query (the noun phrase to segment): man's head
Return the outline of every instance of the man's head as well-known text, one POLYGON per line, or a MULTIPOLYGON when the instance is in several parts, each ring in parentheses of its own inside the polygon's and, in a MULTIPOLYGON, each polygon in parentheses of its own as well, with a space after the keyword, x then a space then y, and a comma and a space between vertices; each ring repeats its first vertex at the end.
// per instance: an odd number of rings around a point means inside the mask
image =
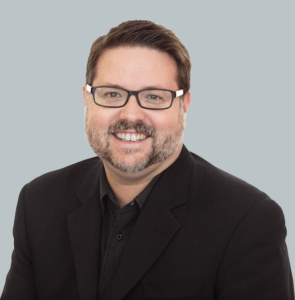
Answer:
MULTIPOLYGON (((93 95, 87 92, 86 85, 82 86, 85 105, 85 129, 88 141, 93 150, 101 159, 122 172, 135 173, 154 165, 164 163, 169 157, 173 157, 182 145, 186 114, 190 101, 189 89, 190 85, 190 70, 191 66, 188 53, 186 49, 172 32, 161 26, 148 21, 129 21, 111 29, 108 35, 98 38, 92 46, 87 64, 86 83, 92 87, 101 86, 119 87, 131 91, 136 91, 148 88, 163 89, 174 91, 184 90, 184 97, 175 97, 170 108, 163 110, 155 110, 145 109, 139 106, 134 95, 131 95, 126 105, 122 107, 112 108, 99 106, 94 103, 93 95), (130 141, 121 141, 123 137, 127 138, 132 137, 130 141), (132 141, 136 137, 142 139, 138 141, 132 141), (88 97, 92 100, 88 103, 88 97)), ((116 93, 112 93, 112 97, 119 95, 116 93)))

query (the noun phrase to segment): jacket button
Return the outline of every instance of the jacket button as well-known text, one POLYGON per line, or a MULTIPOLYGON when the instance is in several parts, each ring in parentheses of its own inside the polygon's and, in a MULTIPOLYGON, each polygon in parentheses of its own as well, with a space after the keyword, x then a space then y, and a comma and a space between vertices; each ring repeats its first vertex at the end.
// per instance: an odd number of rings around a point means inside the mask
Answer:
POLYGON ((116 238, 119 242, 123 237, 123 235, 121 234, 117 234, 116 237, 116 238))

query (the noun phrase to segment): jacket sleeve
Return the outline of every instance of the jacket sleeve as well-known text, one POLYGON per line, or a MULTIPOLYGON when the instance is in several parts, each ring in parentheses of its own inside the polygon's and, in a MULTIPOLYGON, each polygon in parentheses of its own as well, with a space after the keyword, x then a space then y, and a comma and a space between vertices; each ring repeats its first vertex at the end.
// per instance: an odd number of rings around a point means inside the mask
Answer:
POLYGON ((220 265, 216 283, 215 295, 217 300, 229 300, 233 299, 238 300, 294 300, 294 289, 292 275, 288 255, 287 247, 285 242, 286 234, 285 219, 281 207, 274 201, 270 199, 265 199, 256 204, 240 221, 233 234, 228 245, 220 265))
POLYGON ((10 269, 7 275, 5 284, 1 298, 1 300, 34 300, 35 298, 34 278, 33 261, 32 253, 29 244, 26 227, 25 206, 25 192, 26 186, 24 186, 21 191, 19 197, 15 217, 13 230, 14 242, 14 249, 12 255, 12 260, 10 269))

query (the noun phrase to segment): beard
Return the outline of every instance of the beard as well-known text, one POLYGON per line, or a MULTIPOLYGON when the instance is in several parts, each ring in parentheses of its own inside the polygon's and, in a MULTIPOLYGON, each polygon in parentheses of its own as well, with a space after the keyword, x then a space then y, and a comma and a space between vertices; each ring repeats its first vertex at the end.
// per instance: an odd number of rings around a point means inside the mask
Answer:
POLYGON ((156 130, 152 127, 141 122, 131 123, 122 120, 117 122, 113 125, 110 125, 108 129, 105 133, 101 133, 98 128, 90 123, 88 109, 89 111, 87 100, 84 112, 84 126, 87 139, 90 146, 96 155, 103 160, 104 160, 120 171, 128 173, 134 173, 145 169, 153 165, 164 161, 170 157, 178 148, 183 139, 185 123, 182 104, 180 105, 180 109, 178 121, 174 128, 163 130, 156 130), (111 135, 116 131, 124 131, 129 129, 132 129, 138 133, 144 133, 149 135, 152 140, 152 144, 148 152, 144 155, 139 156, 135 154, 141 149, 135 148, 122 148, 120 154, 111 149, 109 140, 111 135), (122 151, 124 155, 127 159, 122 158, 122 151), (130 158, 132 158, 132 162, 130 162, 130 158))

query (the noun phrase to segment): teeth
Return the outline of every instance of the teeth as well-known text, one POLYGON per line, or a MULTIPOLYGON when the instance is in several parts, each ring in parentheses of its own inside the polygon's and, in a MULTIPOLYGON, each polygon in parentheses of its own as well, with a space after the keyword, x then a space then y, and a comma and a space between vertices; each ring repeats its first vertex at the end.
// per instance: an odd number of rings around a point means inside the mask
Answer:
POLYGON ((122 140, 129 141, 137 141, 142 140, 146 138, 147 138, 147 136, 143 134, 139 135, 140 134, 131 134, 127 133, 126 136, 123 132, 123 134, 119 133, 115 133, 116 137, 117 137, 122 140))

